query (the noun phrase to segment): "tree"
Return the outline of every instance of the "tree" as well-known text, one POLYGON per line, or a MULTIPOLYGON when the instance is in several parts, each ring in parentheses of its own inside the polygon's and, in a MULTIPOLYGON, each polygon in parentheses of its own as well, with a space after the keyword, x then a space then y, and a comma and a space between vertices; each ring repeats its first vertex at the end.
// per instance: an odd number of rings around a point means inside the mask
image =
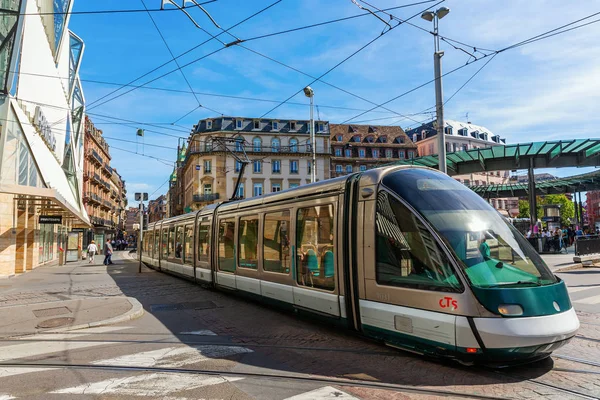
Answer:
POLYGON ((529 202, 525 200, 519 200, 518 203, 519 208, 519 212, 518 217, 521 218, 528 218, 531 216, 529 215, 530 211, 529 202))
POLYGON ((575 210, 573 202, 567 198, 565 194, 558 194, 554 195, 550 195, 544 196, 542 204, 546 205, 557 204, 561 205, 560 209, 561 219, 561 225, 569 225, 570 221, 569 220, 574 218, 575 214, 575 210))

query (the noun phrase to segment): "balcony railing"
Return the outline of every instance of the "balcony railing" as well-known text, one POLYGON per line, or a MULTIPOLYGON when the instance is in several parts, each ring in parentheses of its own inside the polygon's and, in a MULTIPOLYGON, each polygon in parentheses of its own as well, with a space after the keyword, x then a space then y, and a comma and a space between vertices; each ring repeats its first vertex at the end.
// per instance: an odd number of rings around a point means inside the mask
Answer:
POLYGON ((101 165, 103 164, 103 160, 101 156, 94 150, 92 150, 91 153, 93 159, 94 159, 101 165))
POLYGON ((205 194, 201 195, 199 194, 193 195, 193 201, 196 202, 207 202, 214 201, 219 199, 219 193, 213 193, 211 194, 205 194))
POLYGON ((112 175, 113 171, 113 169, 106 163, 104 163, 103 166, 103 171, 107 173, 109 176, 112 175))

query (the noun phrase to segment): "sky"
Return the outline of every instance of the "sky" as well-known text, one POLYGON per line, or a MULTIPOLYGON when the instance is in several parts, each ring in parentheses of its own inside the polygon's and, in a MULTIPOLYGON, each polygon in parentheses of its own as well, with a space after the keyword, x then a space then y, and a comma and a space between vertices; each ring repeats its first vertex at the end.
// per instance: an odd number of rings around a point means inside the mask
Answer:
MULTIPOLYGON (((600 22, 503 52, 492 58, 490 50, 498 50, 600 11, 600 3, 585 1, 456 0, 420 2, 416 0, 368 0, 371 9, 407 6, 388 11, 401 20, 409 19, 415 25, 391 23, 392 29, 371 14, 288 33, 250 40, 268 34, 365 13, 349 0, 217 0, 203 6, 223 29, 218 29, 198 7, 187 9, 201 30, 181 11, 76 14, 84 11, 160 9, 161 0, 93 1, 75 0, 69 28, 85 41, 85 51, 80 72, 89 116, 111 145, 112 164, 126 181, 131 206, 135 192, 148 192, 153 199, 166 192, 179 138, 186 138, 197 120, 221 115, 260 117, 307 85, 313 86, 319 119, 337 123, 347 122, 400 126, 406 129, 431 120, 433 114, 419 114, 435 105, 433 79, 433 48, 432 25, 418 16, 428 8, 448 7, 452 11, 440 21, 440 35, 467 44, 460 50, 442 41, 444 74, 460 67, 443 78, 444 99, 454 96, 445 106, 445 118, 476 123, 505 138, 507 143, 596 137, 600 116, 596 109, 600 99, 600 22), (147 86, 111 92, 160 66, 164 65, 132 84, 147 86), (227 47, 209 36, 206 31, 228 44, 242 38, 244 48, 234 45, 227 47), (227 34, 223 31, 270 5, 266 10, 231 29, 227 34), (136 137, 136 128, 146 128, 144 138, 136 137), (197 47, 177 60, 181 69, 171 59, 197 47), (400 95, 383 108, 369 110, 400 95), (345 62, 338 64, 364 46, 368 45, 345 62), (312 81, 339 64, 319 81, 312 81)), ((264 117, 309 119, 308 99, 300 93, 264 117)), ((586 172, 591 169, 564 168, 548 171, 562 177, 586 172)), ((597 15, 580 23, 596 21, 597 15)))

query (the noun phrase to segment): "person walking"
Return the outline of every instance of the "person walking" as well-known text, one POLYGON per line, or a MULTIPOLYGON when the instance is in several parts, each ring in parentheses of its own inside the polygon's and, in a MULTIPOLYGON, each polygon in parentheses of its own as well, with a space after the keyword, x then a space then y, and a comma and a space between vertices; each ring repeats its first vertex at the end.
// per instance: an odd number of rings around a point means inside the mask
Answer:
POLYGON ((89 259, 89 263, 91 263, 94 261, 94 257, 95 255, 98 251, 97 245, 96 245, 94 240, 92 240, 87 249, 89 259))
POLYGON ((104 265, 108 265, 113 264, 112 260, 111 259, 113 251, 113 247, 112 247, 110 239, 107 239, 106 242, 104 250, 105 259, 104 260, 104 265))

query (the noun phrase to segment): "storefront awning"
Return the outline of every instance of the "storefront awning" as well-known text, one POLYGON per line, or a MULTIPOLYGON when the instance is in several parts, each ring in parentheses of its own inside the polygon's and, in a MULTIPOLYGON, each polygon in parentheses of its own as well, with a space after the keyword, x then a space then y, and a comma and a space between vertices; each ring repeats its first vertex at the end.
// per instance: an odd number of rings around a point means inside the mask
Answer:
POLYGON ((0 193, 14 194, 15 201, 28 200, 33 205, 40 208, 42 214, 60 215, 65 219, 69 219, 73 220, 73 225, 88 227, 93 227, 86 215, 78 210, 68 203, 60 193, 55 188, 43 188, 9 184, 0 184, 0 193))

